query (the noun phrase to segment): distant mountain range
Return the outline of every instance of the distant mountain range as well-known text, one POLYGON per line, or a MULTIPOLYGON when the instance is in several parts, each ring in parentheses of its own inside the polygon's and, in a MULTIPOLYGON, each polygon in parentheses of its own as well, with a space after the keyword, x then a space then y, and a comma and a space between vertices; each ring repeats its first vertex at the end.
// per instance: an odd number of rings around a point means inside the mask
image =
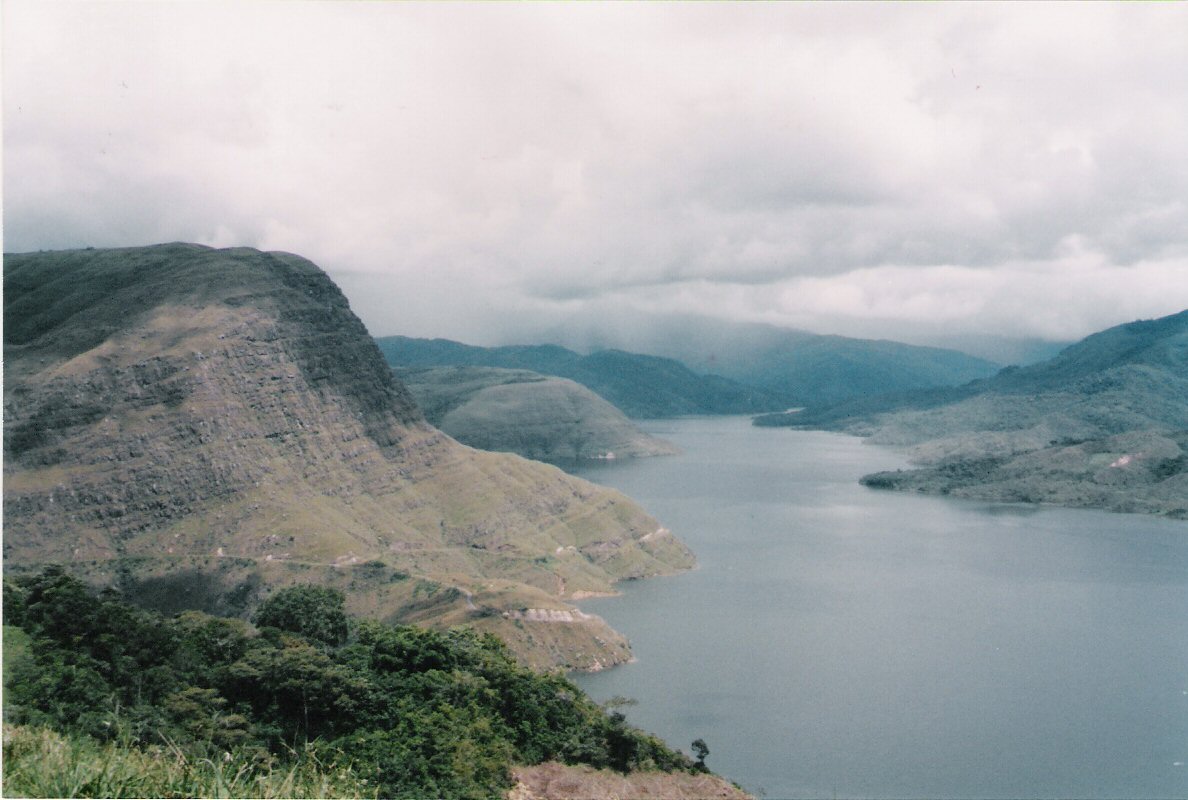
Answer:
POLYGON ((398 378, 410 390, 429 422, 462 443, 485 450, 509 452, 552 463, 565 464, 590 460, 628 458, 673 454, 678 450, 668 443, 643 433, 618 409, 588 389, 571 380, 541 375, 535 372, 487 367, 453 367, 397 369, 398 378))
POLYGON ((480 347, 442 339, 417 339, 395 336, 376 339, 390 364, 396 367, 463 365, 524 369, 574 380, 600 395, 632 417, 641 418, 702 414, 755 414, 801 406, 826 404, 911 389, 951 386, 994 374, 999 365, 955 351, 890 342, 817 335, 760 325, 738 325, 695 319, 684 330, 675 322, 643 339, 656 355, 645 355, 607 348, 585 356, 556 344, 480 347))
POLYGON ((1131 322, 1091 335, 1046 362, 1003 370, 993 377, 956 387, 857 400, 795 413, 760 416, 756 424, 830 428, 869 436, 872 442, 904 447, 927 469, 870 476, 869 485, 993 499, 1037 501, 1188 517, 1188 475, 1185 471, 1188 419, 1188 310, 1161 319, 1131 322))
POLYGON ((693 556, 676 537, 625 496, 520 457, 465 448, 429 425, 335 285, 313 263, 292 254, 173 244, 138 248, 10 254, 4 256, 4 569, 20 571, 61 563, 95 586, 115 586, 143 604, 172 614, 190 607, 244 618, 278 586, 315 582, 343 590, 351 612, 389 620, 448 626, 460 623, 499 634, 526 662, 540 667, 601 668, 630 658, 627 641, 599 618, 582 614, 569 602, 591 593, 610 592, 615 581, 691 568, 693 556))
POLYGON ((482 366, 524 370, 569 379, 588 388, 634 419, 703 414, 750 414, 787 408, 786 402, 777 396, 714 375, 699 375, 673 359, 608 350, 585 356, 557 345, 529 345, 485 348, 442 339, 419 339, 393 335, 375 340, 388 363, 395 368, 450 366, 482 366))
POLYGON ((1002 365, 950 349, 910 345, 899 342, 821 335, 763 324, 729 322, 700 316, 673 315, 647 318, 615 327, 597 326, 584 330, 579 322, 569 330, 553 330, 551 340, 570 347, 582 346, 590 349, 619 348, 675 359, 698 373, 715 374, 777 396, 786 407, 815 406, 891 392, 954 385, 993 375, 1002 365))

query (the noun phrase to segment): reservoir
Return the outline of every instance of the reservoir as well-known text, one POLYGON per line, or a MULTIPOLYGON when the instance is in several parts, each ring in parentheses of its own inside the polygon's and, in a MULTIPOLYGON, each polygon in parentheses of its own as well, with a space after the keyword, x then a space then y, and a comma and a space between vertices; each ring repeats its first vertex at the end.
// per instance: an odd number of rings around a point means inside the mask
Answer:
POLYGON ((624 584, 623 596, 581 602, 631 639, 637 662, 575 679, 599 702, 620 695, 638 702, 622 709, 630 721, 686 751, 697 737, 709 744, 708 766, 754 793, 771 798, 1185 798, 1188 785, 1188 523, 1135 515, 960 501, 866 489, 856 482, 863 473, 906 466, 898 455, 840 434, 755 428, 744 418, 695 418, 646 422, 645 430, 679 445, 683 455, 602 464, 581 469, 582 477, 623 490, 682 538, 698 555, 699 569, 680 576, 624 584))

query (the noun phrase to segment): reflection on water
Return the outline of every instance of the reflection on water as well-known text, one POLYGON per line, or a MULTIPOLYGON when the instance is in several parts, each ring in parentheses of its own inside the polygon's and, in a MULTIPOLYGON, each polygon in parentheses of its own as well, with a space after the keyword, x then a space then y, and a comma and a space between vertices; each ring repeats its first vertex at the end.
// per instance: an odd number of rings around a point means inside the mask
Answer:
POLYGON ((684 455, 599 465, 582 474, 632 495, 696 550, 701 568, 684 576, 627 584, 622 597, 582 602, 632 639, 638 662, 578 681, 599 700, 622 694, 641 701, 627 712, 631 720, 685 749, 697 737, 710 743, 709 765, 748 788, 774 797, 1188 797, 1188 565, 1188 523, 1075 510, 991 505, 869 490, 856 483, 862 473, 905 466, 897 456, 836 434, 750 428, 747 420, 716 418, 657 422, 648 430, 681 446, 684 455))
POLYGON ((1030 517, 1042 512, 1043 507, 1033 504, 1025 504, 1004 503, 1000 504, 995 504, 979 505, 976 510, 980 513, 992 516, 1009 516, 1030 517))

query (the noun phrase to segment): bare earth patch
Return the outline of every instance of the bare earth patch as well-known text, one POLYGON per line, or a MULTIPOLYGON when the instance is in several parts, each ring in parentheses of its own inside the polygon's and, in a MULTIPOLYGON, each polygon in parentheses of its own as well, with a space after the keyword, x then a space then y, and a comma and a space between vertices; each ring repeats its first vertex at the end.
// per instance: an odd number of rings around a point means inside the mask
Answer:
POLYGON ((633 800, 645 798, 652 800, 708 800, 713 797, 728 800, 753 800, 749 795, 718 776, 701 773, 688 773, 640 772, 624 774, 609 770, 600 770, 585 766, 569 766, 557 763, 548 763, 535 766, 514 768, 513 775, 517 783, 509 793, 508 800, 633 800))

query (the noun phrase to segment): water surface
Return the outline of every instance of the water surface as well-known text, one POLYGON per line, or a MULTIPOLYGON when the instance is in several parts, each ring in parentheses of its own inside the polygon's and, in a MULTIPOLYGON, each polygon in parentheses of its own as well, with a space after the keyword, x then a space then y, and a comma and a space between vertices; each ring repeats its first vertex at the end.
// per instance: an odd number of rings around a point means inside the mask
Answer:
POLYGON ((638 662, 577 681, 599 701, 621 694, 639 702, 626 710, 629 720, 687 751, 695 737, 708 741, 711 767, 752 791, 774 798, 856 797, 973 798, 1180 798, 1188 796, 1188 536, 1187 523, 1133 515, 978 503, 870 490, 856 483, 861 474, 905 465, 897 455, 843 435, 755 428, 739 417, 650 422, 644 428, 681 446, 683 455, 590 467, 581 474, 633 496, 694 549, 701 566, 687 575, 628 584, 622 597, 582 602, 631 638, 638 662))

